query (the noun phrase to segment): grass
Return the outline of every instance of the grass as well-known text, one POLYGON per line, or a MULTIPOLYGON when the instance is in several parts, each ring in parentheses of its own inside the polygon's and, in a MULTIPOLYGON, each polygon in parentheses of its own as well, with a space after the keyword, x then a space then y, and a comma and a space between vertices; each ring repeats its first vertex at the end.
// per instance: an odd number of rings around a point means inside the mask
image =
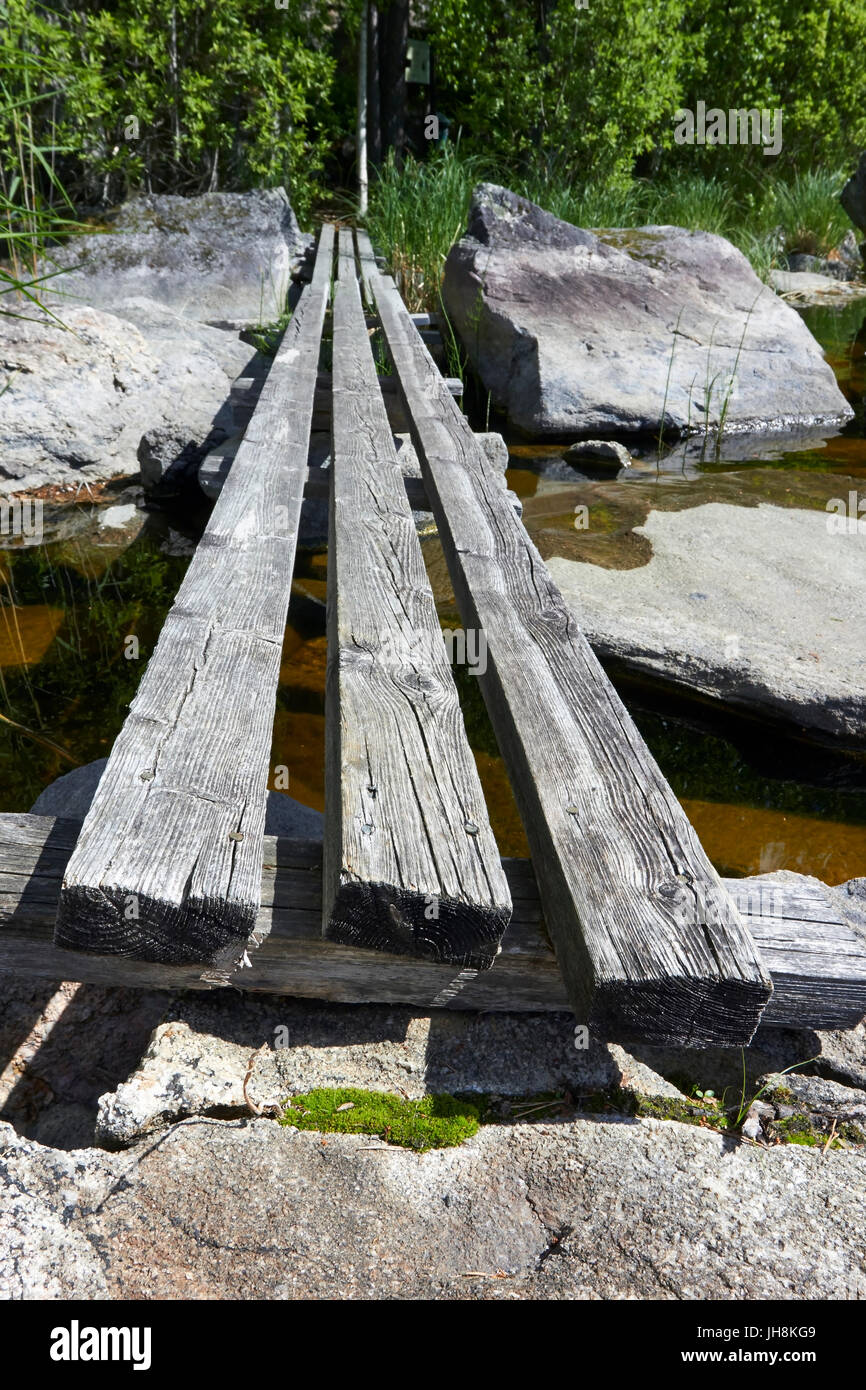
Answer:
POLYGON ((268 322, 263 322, 261 314, 259 323, 249 334, 251 343, 259 352, 268 357, 273 358, 276 354, 285 331, 292 317, 292 312, 287 306, 279 316, 268 322))
POLYGON ((461 156, 458 150, 446 150, 423 162, 408 156, 399 170, 391 154, 372 185, 366 225, 372 240, 384 253, 410 312, 437 309, 442 270, 448 250, 464 229, 472 188, 486 173, 478 159, 461 156))
POLYGON ((783 229, 786 250, 823 256, 836 247, 852 226, 838 199, 844 179, 842 174, 820 170, 796 175, 791 183, 770 182, 762 211, 764 218, 783 229))
POLYGON ((56 172, 55 160, 63 151, 59 145, 38 143, 35 133, 33 109, 58 95, 54 91, 37 91, 41 75, 37 59, 31 53, 21 62, 21 93, 16 96, 0 78, 0 136, 7 148, 0 166, 0 251, 6 263, 0 263, 0 296, 13 295, 16 309, 0 305, 0 314, 24 319, 33 315, 19 311, 21 307, 42 310, 40 291, 45 283, 64 271, 46 271, 41 263, 48 245, 59 237, 81 229, 73 207, 56 172))
POLYGON ((464 230, 473 186, 484 179, 502 183, 566 221, 587 228, 633 228, 649 224, 672 225, 724 235, 748 257, 759 277, 765 280, 784 253, 798 251, 823 256, 837 246, 851 226, 837 199, 845 177, 837 170, 803 171, 788 179, 772 174, 736 190, 715 178, 688 171, 674 172, 655 180, 635 179, 625 184, 579 183, 550 171, 516 174, 498 170, 475 156, 464 156, 456 145, 421 161, 409 157, 399 169, 391 158, 372 181, 367 229, 387 260, 412 311, 439 310, 441 276, 448 250, 464 230))

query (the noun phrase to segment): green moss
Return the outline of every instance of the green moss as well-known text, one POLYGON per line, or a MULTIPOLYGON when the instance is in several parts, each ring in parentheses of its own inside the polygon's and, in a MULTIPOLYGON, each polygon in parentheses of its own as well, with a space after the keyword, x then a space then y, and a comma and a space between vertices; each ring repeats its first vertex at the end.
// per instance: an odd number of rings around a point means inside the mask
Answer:
POLYGON ((728 1129, 728 1118, 722 1111, 702 1103, 698 1100, 680 1099, 672 1097, 651 1097, 630 1092, 619 1092, 630 1104, 626 1112, 641 1118, 652 1118, 678 1121, 684 1123, 722 1130, 728 1129))
MULTIPOLYGON (((641 1095, 626 1089, 614 1088, 574 1097, 568 1091, 541 1093, 524 1097, 479 1094, 465 1095, 436 1094, 412 1101, 390 1093, 354 1089, 320 1088, 287 1100, 279 1122, 305 1130, 376 1135, 387 1142, 419 1151, 453 1146, 474 1135, 483 1124, 547 1124, 588 1114, 660 1119, 693 1125, 738 1137, 734 1124, 735 1110, 725 1110, 702 1099, 641 1095)), ((829 1137, 829 1126, 802 1112, 769 1124, 768 1139, 809 1147, 824 1147, 829 1137)), ((830 1147, 836 1149, 844 1144, 863 1145, 866 1141, 863 1130, 850 1122, 838 1124, 830 1147)), ((780 1086, 771 1097, 787 1105, 793 1093, 780 1086)))
MULTIPOLYGON (((819 1123, 811 1116, 805 1113, 798 1113, 783 1119, 774 1120, 770 1127, 770 1134, 788 1143, 794 1143, 806 1146, 825 1146, 830 1136, 830 1125, 825 1119, 819 1123)), ((837 1123, 829 1148, 841 1148, 843 1144, 862 1145, 866 1140, 866 1136, 859 1127, 849 1122, 837 1123)))
POLYGON ((789 1105, 794 1103, 796 1098, 793 1091, 789 1088, 785 1086, 780 1086, 766 1092, 762 1095, 762 1099, 768 1103, 789 1105))
POLYGON ((772 1132, 787 1142, 808 1143, 818 1143, 821 1139, 821 1133, 807 1114, 796 1114, 789 1117, 772 1121, 772 1132))
POLYGON ((479 1111, 477 1105, 447 1094, 429 1095, 419 1100, 408 1100, 393 1094, 355 1089, 318 1088, 292 1098, 287 1102, 280 1122, 300 1129, 330 1132, 377 1135, 389 1143, 420 1151, 457 1145, 477 1132, 479 1125, 479 1111))

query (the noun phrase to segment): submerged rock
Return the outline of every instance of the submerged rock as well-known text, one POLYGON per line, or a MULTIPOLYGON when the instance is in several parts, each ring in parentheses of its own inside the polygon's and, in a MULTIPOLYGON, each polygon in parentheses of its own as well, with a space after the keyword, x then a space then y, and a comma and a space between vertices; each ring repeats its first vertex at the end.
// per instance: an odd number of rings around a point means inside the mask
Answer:
POLYGON ((613 441, 587 440, 573 444, 564 454, 566 462, 580 465, 585 462, 597 467, 602 466, 616 470, 630 467, 632 462, 631 453, 622 445, 613 441))
POLYGON ((763 504, 755 508, 713 502, 675 512, 653 511, 634 533, 652 545, 649 562, 625 571, 558 557, 547 559, 548 567, 596 652, 641 674, 791 722, 810 731, 836 735, 847 744, 866 744, 866 699, 862 679, 866 653, 863 614, 866 603, 866 530, 842 533, 827 524, 838 519, 822 511, 785 509, 763 504))
POLYGON ((783 428, 807 423, 837 423, 853 416, 818 345, 798 315, 758 279, 744 255, 722 237, 668 226, 594 234, 562 221, 502 187, 483 183, 474 192, 466 235, 453 247, 446 262, 443 292, 446 308, 484 385, 512 424, 531 434, 626 433, 715 429, 723 419, 727 430, 783 428))
MULTIPOLYGON (((107 757, 84 765, 58 778, 43 789, 31 808, 31 814, 84 820, 107 762, 107 757)), ((323 817, 321 813, 295 800, 282 792, 269 792, 267 798, 265 834, 320 839, 322 835, 323 817)))

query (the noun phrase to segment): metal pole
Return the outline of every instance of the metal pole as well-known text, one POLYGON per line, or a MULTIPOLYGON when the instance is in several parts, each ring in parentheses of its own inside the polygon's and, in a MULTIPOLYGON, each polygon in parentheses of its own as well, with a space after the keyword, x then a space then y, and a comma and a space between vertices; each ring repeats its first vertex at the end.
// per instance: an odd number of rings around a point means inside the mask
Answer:
POLYGON ((368 82, 367 67, 368 35, 368 2, 364 0, 361 17, 359 33, 358 59, 357 102, 357 137, 356 141, 357 153, 359 208, 359 217, 365 217, 368 209, 367 127, 367 86, 368 82))

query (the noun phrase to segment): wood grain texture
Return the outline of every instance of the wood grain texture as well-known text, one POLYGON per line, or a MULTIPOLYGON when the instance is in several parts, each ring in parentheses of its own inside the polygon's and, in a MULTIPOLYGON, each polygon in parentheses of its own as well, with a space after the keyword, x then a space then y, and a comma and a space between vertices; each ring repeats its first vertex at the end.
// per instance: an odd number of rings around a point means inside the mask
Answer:
POLYGON ((324 314, 329 294, 334 229, 322 228, 313 279, 303 293, 263 387, 255 413, 174 602, 105 769, 66 872, 57 915, 57 946, 169 963, 201 962, 226 968, 244 951, 258 909, 268 768, 277 683, 306 470, 311 416, 324 314))
POLYGON ((330 940, 450 963, 459 968, 488 969, 510 916, 510 899, 469 743, 369 344, 355 266, 351 232, 340 231, 333 317, 333 432, 328 584, 328 661, 326 691, 326 794, 323 931, 330 940))
MULTIPOLYGON (((458 993, 448 994, 458 973, 450 966, 344 946, 321 938, 321 842, 264 838, 261 898, 255 930, 263 944, 250 956, 251 966, 233 973, 230 986, 245 991, 289 994, 348 1003, 379 1002, 442 1008, 517 1011, 569 1011, 569 1001, 544 925, 541 905, 531 864, 522 860, 503 860, 514 912, 493 969, 475 975, 458 993)), ((761 1022, 770 1026, 823 1029, 852 1029, 866 1013, 866 942, 836 905, 844 890, 832 895, 823 884, 793 875, 782 885, 762 879, 722 880, 738 900, 763 957, 770 961, 775 990, 761 1022)), ((80 823, 46 817, 0 814, 0 970, 8 974, 147 988, 211 988, 227 984, 224 974, 203 975, 202 966, 171 966, 62 950, 53 945, 53 927, 63 872, 79 833, 80 823)))
POLYGON ((485 632, 488 657, 482 689, 528 837, 550 932, 575 1012, 605 1035, 680 1045, 746 1045, 771 994, 771 983, 751 938, 683 812, 502 491, 500 483, 420 339, 391 280, 375 270, 366 234, 358 233, 359 250, 413 427, 413 435, 464 625, 485 632))

